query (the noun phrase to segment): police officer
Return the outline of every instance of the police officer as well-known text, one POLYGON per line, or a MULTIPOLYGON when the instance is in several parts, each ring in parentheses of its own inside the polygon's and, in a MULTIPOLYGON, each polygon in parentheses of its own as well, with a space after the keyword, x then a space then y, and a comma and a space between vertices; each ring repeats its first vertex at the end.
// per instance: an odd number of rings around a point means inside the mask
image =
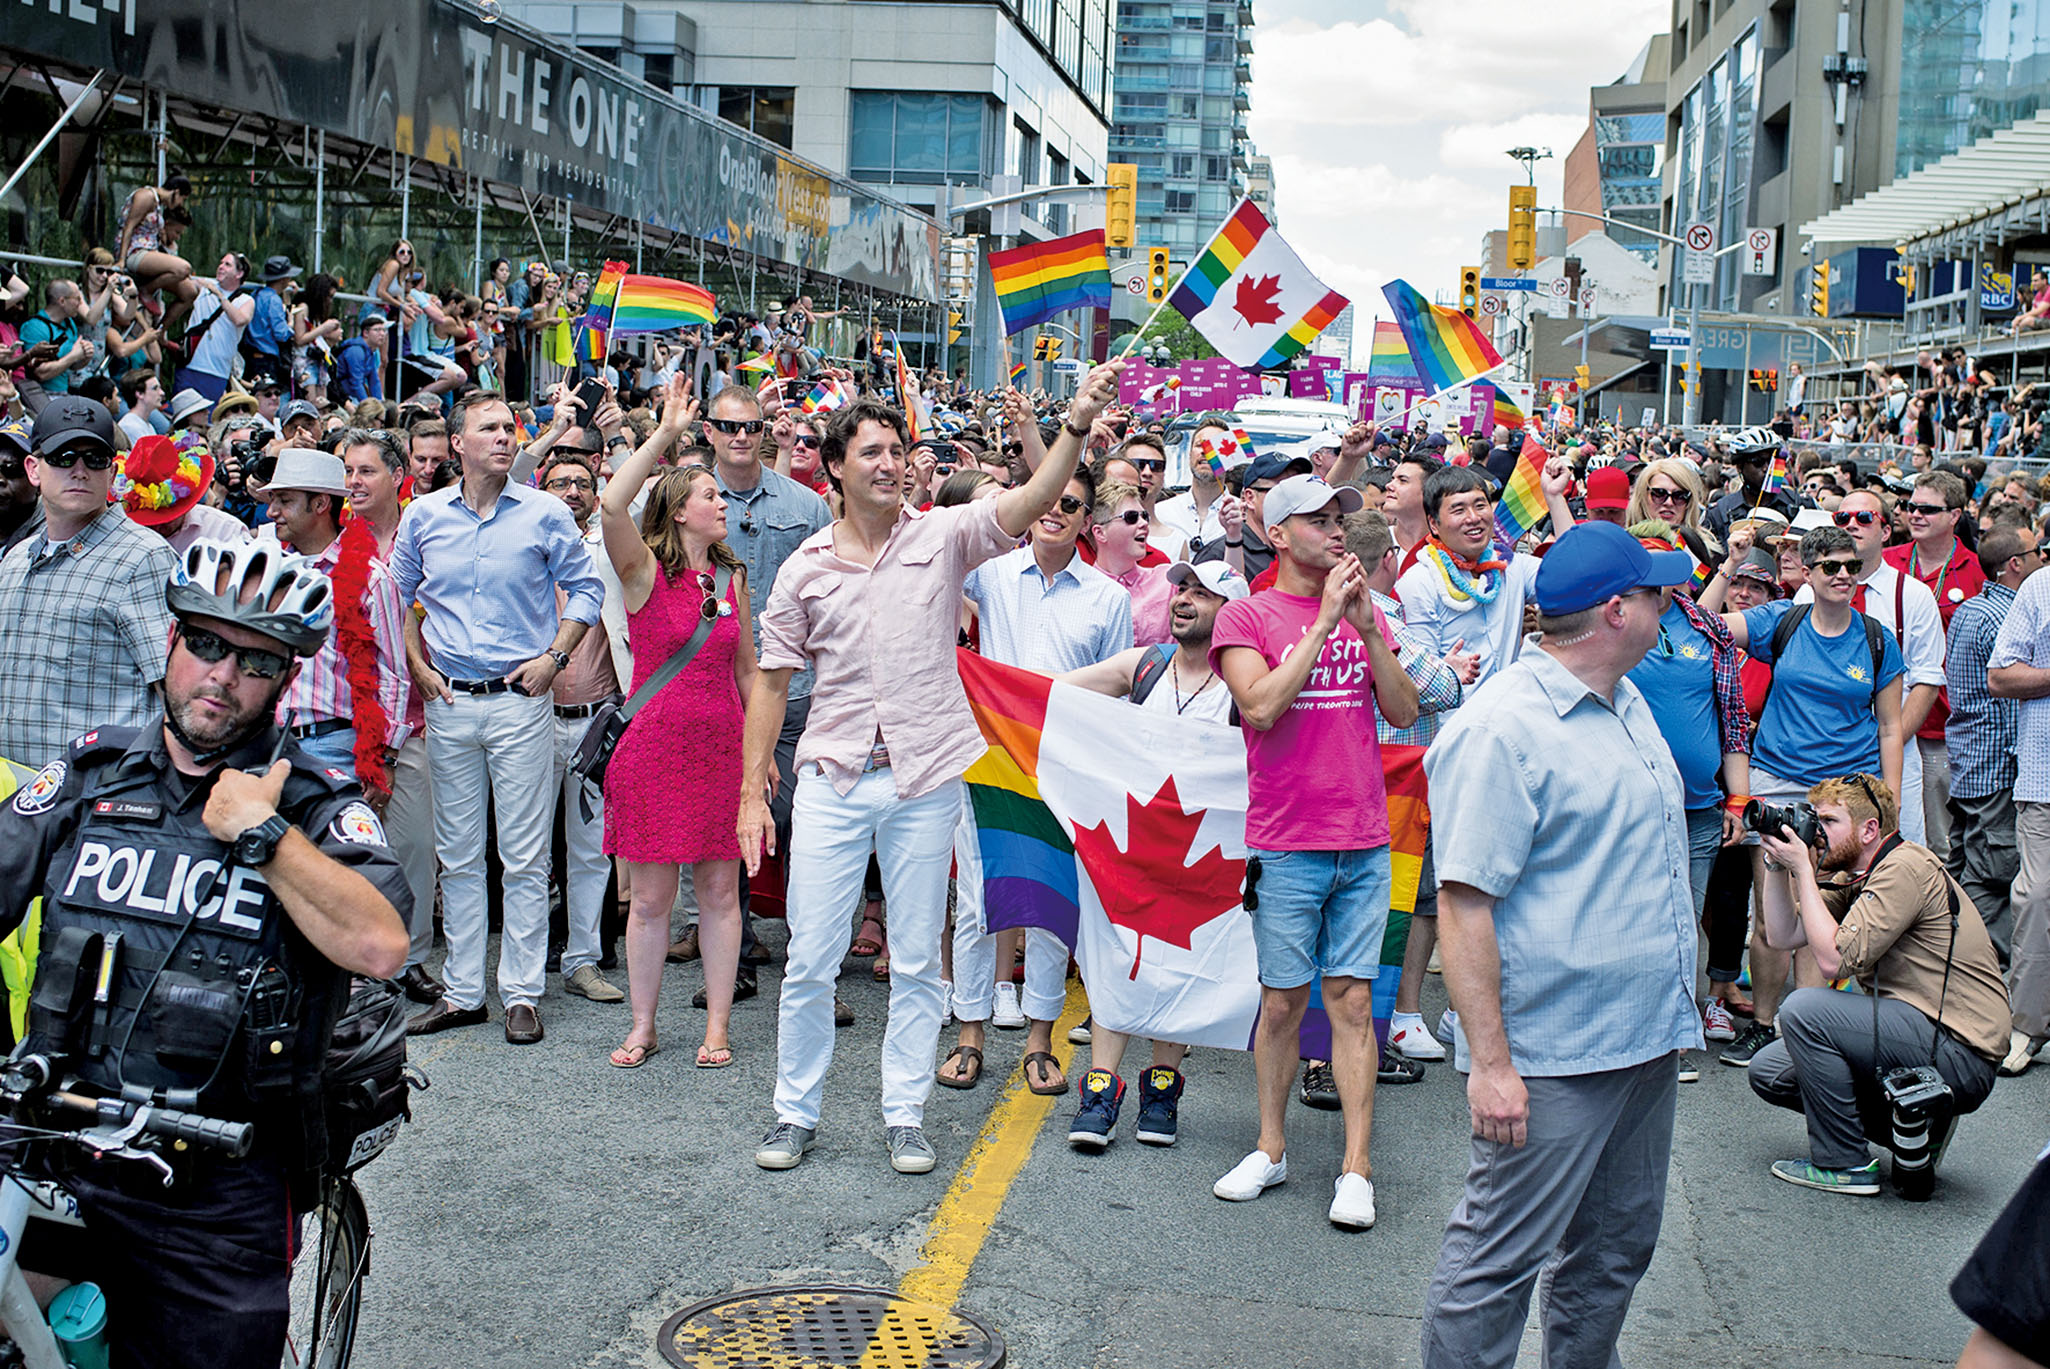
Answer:
POLYGON ((166 590, 175 625, 165 670, 162 721, 142 729, 105 727, 83 735, 0 810, 0 933, 21 923, 33 896, 43 897, 40 953, 26 1046, 57 1057, 83 1089, 254 1123, 254 1148, 245 1160, 167 1151, 173 1182, 138 1164, 95 1160, 74 1149, 53 1156, 86 1221, 82 1242, 67 1250, 62 1229, 39 1223, 23 1267, 92 1277, 108 1293, 113 1364, 275 1369, 283 1354, 288 1316, 290 1213, 308 1210, 307 1190, 324 1151, 319 1087, 329 1032, 353 975, 394 976, 407 955, 407 883, 351 773, 315 764, 274 727, 278 697, 332 629, 332 588, 327 578, 271 542, 224 543, 201 539, 185 552, 166 590), (106 1003, 95 1002, 94 985, 111 972, 106 1003))

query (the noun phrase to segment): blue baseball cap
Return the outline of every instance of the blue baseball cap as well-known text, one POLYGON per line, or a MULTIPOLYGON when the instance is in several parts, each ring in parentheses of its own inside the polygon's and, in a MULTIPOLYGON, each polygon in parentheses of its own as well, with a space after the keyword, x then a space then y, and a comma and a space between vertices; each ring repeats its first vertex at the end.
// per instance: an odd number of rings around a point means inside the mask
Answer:
POLYGON ((1687 583, 1693 575, 1693 560, 1686 551, 1652 552, 1616 524, 1590 520, 1570 527, 1545 554, 1534 585, 1539 611, 1547 617, 1559 617, 1592 608, 1612 597, 1648 587, 1669 587, 1687 583))

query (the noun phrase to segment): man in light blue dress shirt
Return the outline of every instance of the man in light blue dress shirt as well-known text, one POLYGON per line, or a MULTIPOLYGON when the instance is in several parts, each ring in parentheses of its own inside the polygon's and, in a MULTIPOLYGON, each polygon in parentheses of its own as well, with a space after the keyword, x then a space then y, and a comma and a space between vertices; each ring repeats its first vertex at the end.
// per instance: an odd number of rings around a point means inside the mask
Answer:
POLYGON ((1542 1312, 1547 1364, 1608 1365, 1631 1298, 1657 1243, 1671 1149, 1680 1051, 1704 1046, 1694 995, 1695 933, 1682 779, 1646 700, 1626 675, 1656 641, 1670 586, 1686 583, 1693 564, 1685 553, 1651 553, 1617 526, 1592 521, 1569 529, 1553 547, 1534 580, 1541 634, 1475 691, 1428 751, 1443 975, 1460 1019, 1455 1044, 1468 1088, 1474 1136, 1464 1194, 1452 1213, 1426 1302, 1422 1337, 1425 1369, 1508 1369, 1515 1362, 1534 1284, 1556 1251, 1542 1312))
POLYGON ((484 979, 487 934, 484 844, 487 806, 495 803, 498 851, 504 868, 503 929, 498 979, 508 1042, 529 1045, 543 1036, 536 1005, 544 993, 554 738, 551 685, 587 629, 599 621, 604 589, 569 509, 554 496, 508 479, 519 449, 514 420, 504 398, 480 391, 456 405, 452 445, 463 466, 463 481, 412 501, 400 523, 389 564, 404 603, 421 605, 425 619, 406 614, 408 667, 424 697, 437 850, 443 867, 446 996, 408 1023, 412 1034, 486 1022, 484 979), (557 586, 567 599, 558 615, 557 586))

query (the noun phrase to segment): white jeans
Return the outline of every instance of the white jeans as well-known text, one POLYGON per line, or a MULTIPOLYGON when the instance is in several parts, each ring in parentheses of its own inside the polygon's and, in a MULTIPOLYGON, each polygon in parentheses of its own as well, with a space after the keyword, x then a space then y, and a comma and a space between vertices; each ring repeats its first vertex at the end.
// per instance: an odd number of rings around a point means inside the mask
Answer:
POLYGON ((1926 825, 1923 798, 1923 755, 1913 735, 1905 739, 1903 747, 1902 778, 1899 811, 1899 830, 1903 838, 1917 844, 1926 844, 1926 825))
POLYGON ((890 918, 891 983, 888 1017, 881 1053, 881 1097, 885 1126, 919 1125, 935 1076, 934 1058, 942 1017, 939 956, 953 833, 965 794, 958 778, 917 799, 899 800, 889 768, 864 773, 846 795, 839 794, 814 764, 805 766, 795 782, 792 843, 786 880, 788 948, 779 1009, 778 1076, 773 1101, 778 1121, 815 1129, 819 1123, 823 1083, 834 1051, 833 988, 853 935, 852 908, 859 899, 871 849, 879 861, 890 918))
POLYGON ((415 733, 402 744, 390 772, 392 794, 383 820, 390 847, 398 860, 414 901, 409 927, 410 942, 406 965, 409 969, 423 964, 432 949, 436 874, 433 790, 427 746, 424 736, 415 733))
MULTIPOLYGON (((964 801, 955 837, 956 882, 955 923, 953 935, 953 1012, 962 1022, 986 1022, 992 1017, 997 973, 995 935, 986 931, 978 834, 971 803, 964 801)), ((1025 976, 1020 1006, 1028 1020, 1051 1021, 1058 1018, 1065 1004, 1069 947, 1052 933, 1035 927, 1025 929, 1025 976)), ((1008 978, 1011 966, 1004 965, 1001 972, 1008 978)))
POLYGON ((498 852, 504 869, 502 937, 498 976, 502 1006, 537 1003, 544 993, 548 912, 548 868, 553 798, 554 733, 551 699, 508 692, 481 696, 456 693, 453 702, 431 700, 426 704, 427 746, 433 781, 435 838, 443 868, 444 931, 449 947, 443 975, 449 1003, 462 1010, 483 1006, 487 934, 486 853, 487 798, 495 805, 498 852))
POLYGON ((561 964, 565 979, 586 964, 595 964, 600 957, 600 922, 611 875, 610 861, 603 851, 604 814, 601 795, 590 794, 590 821, 583 820, 585 783, 569 769, 591 724, 591 718, 554 719, 554 754, 557 797, 564 819, 567 866, 563 878, 568 937, 561 964))

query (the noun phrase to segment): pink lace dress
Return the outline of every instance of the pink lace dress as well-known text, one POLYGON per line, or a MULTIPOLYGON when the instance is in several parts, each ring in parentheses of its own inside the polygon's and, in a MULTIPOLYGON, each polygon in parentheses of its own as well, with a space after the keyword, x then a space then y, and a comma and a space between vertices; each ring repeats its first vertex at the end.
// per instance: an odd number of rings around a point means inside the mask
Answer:
MULTIPOLYGON (((740 858, 736 826, 742 767, 743 708, 733 675, 741 621, 737 607, 719 618, 707 641, 688 665, 633 717, 608 766, 605 784, 605 853, 631 862, 687 864, 740 858)), ((635 689, 656 672, 698 627, 705 595, 694 573, 672 578, 658 569, 652 595, 642 608, 629 614, 629 633, 634 655, 635 689)), ((733 605, 740 587, 737 579, 728 587, 727 602, 733 605)))

